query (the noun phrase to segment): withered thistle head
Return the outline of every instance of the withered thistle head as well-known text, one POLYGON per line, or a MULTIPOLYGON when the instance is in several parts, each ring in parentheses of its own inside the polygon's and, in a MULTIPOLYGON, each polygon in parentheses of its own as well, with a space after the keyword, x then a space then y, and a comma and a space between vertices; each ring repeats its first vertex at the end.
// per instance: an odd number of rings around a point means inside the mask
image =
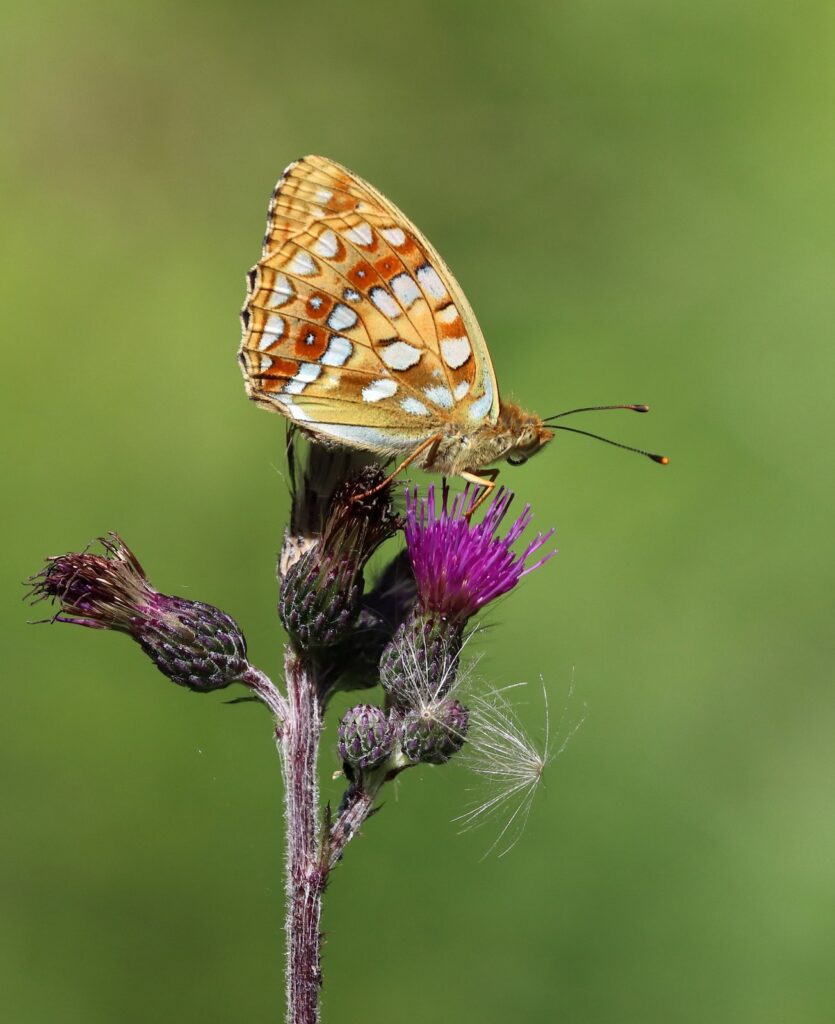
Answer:
POLYGON ((199 692, 223 688, 241 679, 248 667, 245 639, 236 622, 228 615, 212 605, 162 594, 152 588, 136 556, 115 533, 99 539, 104 555, 87 551, 49 557, 43 569, 29 580, 31 601, 52 600, 60 606, 52 620, 98 629, 107 629, 125 633, 134 638, 162 672, 177 684, 199 692))
POLYGON ((387 477, 379 466, 369 464, 336 489, 330 501, 320 537, 312 541, 305 553, 290 565, 282 579, 279 598, 279 613, 284 625, 297 644, 306 649, 334 646, 344 640, 359 614, 363 588, 363 570, 368 560, 380 544, 394 534, 399 522, 392 508, 390 488, 381 486, 387 477))
POLYGON ((334 497, 338 489, 372 463, 373 459, 366 453, 339 447, 326 447, 319 444, 302 441, 298 429, 289 424, 287 434, 287 455, 291 502, 290 522, 287 530, 279 567, 279 577, 285 576, 292 564, 321 539, 334 497))

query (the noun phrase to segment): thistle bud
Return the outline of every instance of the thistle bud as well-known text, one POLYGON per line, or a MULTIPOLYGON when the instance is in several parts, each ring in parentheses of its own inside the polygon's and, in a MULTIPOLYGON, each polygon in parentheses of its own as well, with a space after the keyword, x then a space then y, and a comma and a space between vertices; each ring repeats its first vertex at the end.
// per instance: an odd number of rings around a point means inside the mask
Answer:
POLYGON ((279 593, 278 611, 283 625, 301 647, 306 649, 331 646, 343 639, 358 613, 362 594, 362 575, 351 562, 344 561, 340 564, 332 559, 320 557, 321 553, 318 545, 294 563, 282 580, 279 593))
POLYGON ((380 682, 393 704, 401 710, 436 702, 448 693, 456 675, 462 643, 462 630, 460 626, 440 618, 416 615, 400 625, 383 651, 379 664, 380 682))
POLYGON ((469 711, 455 699, 409 713, 404 717, 400 729, 400 743, 403 754, 413 763, 443 764, 463 747, 469 723, 469 711))
POLYGON ((361 704, 348 710, 341 720, 338 729, 338 750, 342 761, 357 769, 373 769, 385 762, 391 753, 394 743, 394 734, 384 710, 371 705, 361 704))
POLYGON ((108 629, 129 634, 166 676, 179 685, 201 692, 222 688, 240 680, 249 668, 243 634, 233 618, 214 606, 159 593, 150 584, 138 560, 116 534, 99 539, 105 553, 101 555, 87 551, 48 558, 45 568, 29 580, 33 601, 55 600, 60 606, 53 620, 99 629, 108 629))

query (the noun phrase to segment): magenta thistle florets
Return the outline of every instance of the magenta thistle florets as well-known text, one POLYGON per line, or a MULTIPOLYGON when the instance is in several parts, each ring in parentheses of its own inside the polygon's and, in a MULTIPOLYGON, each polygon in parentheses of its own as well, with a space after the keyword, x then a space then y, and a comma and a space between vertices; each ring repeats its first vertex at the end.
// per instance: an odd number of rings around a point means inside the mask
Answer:
POLYGON ((470 522, 467 517, 479 494, 468 487, 451 501, 448 487, 444 484, 440 505, 437 501, 434 485, 430 485, 427 498, 419 498, 417 490, 408 492, 405 531, 407 549, 416 577, 419 603, 424 611, 458 622, 464 622, 491 601, 512 590, 522 577, 539 567, 554 554, 553 550, 529 564, 531 558, 542 549, 554 532, 538 533, 520 555, 511 549, 532 521, 532 509, 528 504, 503 537, 497 535, 515 495, 501 487, 480 522, 470 522))

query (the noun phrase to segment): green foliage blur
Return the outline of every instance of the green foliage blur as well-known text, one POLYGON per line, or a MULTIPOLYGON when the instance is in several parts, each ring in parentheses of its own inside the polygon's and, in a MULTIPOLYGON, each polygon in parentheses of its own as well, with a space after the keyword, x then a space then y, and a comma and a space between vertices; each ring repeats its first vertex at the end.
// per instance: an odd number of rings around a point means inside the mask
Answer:
MULTIPOLYGON (((460 766, 410 771, 347 852, 326 897, 324 1020, 649 1024, 821 1024, 835 1019, 832 622, 832 410, 835 237, 835 8, 830 2, 465 2, 58 4, 7 4, 0 29, 4 488, 3 610, 5 687, 0 742, 4 836, 0 858, 0 983, 4 1019, 16 1024, 279 1021, 282 1011, 281 788, 268 717, 259 706, 188 693, 168 683, 124 637, 58 626, 28 627, 19 584, 47 555, 76 549, 113 528, 133 547, 159 589, 217 603, 243 624, 255 663, 279 676, 282 639, 275 615, 274 561, 287 512, 282 421, 246 402, 236 360, 245 272, 258 256, 269 193, 286 162, 319 151, 360 172, 406 210, 448 259, 479 315, 504 393, 545 415, 592 402, 652 402, 650 417, 603 413, 574 423, 670 455, 668 469, 567 433, 523 468, 501 470, 544 527, 557 525, 559 555, 488 615, 478 670, 488 686, 528 681, 519 714, 535 738, 542 729, 544 679, 553 723, 587 720, 547 773, 522 841, 506 857, 481 859, 496 831, 459 834, 452 819, 466 808, 472 780, 460 766)), ((337 798, 334 718, 326 730, 322 784, 337 798)))

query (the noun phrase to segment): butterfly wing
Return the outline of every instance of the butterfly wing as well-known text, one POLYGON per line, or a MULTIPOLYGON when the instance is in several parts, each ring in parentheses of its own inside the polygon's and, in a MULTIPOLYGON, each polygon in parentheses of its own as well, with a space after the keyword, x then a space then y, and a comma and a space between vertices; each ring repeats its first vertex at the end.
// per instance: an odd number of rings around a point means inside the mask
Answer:
POLYGON ((322 157, 308 156, 287 167, 272 197, 261 260, 249 273, 247 298, 242 312, 243 334, 240 355, 248 395, 260 403, 284 413, 315 435, 354 447, 389 453, 411 450, 428 437, 452 427, 465 434, 499 417, 499 394, 485 341, 469 303, 445 263, 418 229, 378 191, 346 169, 322 157))

